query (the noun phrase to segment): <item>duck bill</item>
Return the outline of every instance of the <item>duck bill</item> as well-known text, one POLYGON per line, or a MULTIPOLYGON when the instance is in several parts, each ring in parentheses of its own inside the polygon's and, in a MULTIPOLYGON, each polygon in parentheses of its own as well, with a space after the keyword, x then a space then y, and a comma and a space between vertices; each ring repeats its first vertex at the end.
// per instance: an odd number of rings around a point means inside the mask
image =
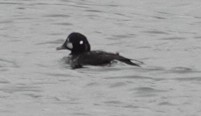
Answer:
POLYGON ((66 49, 65 45, 63 45, 61 46, 56 48, 56 50, 62 50, 66 49))
POLYGON ((56 50, 66 50, 64 49, 72 50, 73 48, 73 44, 70 42, 66 42, 68 43, 65 43, 61 46, 56 48, 56 50))

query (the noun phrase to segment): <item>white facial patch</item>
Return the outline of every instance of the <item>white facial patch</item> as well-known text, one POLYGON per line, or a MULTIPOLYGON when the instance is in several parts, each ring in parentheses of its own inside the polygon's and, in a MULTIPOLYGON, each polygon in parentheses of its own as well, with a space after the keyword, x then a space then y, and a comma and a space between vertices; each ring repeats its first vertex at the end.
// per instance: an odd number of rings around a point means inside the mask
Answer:
POLYGON ((67 42, 66 45, 67 48, 72 49, 73 49, 73 44, 69 42, 67 42))
POLYGON ((80 43, 81 46, 83 43, 82 39, 79 43, 80 43))
POLYGON ((69 38, 67 38, 68 43, 69 42, 69 38))

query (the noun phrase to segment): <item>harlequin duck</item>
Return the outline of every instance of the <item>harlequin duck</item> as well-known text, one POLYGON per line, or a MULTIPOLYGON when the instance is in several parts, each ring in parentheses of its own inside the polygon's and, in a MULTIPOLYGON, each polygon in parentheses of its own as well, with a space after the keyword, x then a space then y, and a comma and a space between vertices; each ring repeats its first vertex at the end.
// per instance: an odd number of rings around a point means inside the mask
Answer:
POLYGON ((71 66, 74 70, 76 68, 80 68, 84 65, 95 65, 95 66, 108 64, 115 60, 117 60, 125 63, 131 65, 136 66, 140 66, 139 64, 131 62, 131 59, 127 58, 122 56, 117 53, 113 53, 102 51, 91 51, 91 47, 86 37, 82 34, 77 32, 74 32, 69 35, 64 43, 61 47, 57 47, 57 50, 67 49, 71 51, 70 55, 69 53, 70 62, 69 62, 71 66))

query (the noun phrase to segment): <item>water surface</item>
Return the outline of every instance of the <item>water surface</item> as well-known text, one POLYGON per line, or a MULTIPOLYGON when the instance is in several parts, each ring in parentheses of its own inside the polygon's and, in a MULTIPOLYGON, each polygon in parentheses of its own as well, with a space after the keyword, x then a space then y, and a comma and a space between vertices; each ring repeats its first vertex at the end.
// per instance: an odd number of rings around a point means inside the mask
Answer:
POLYGON ((0 114, 6 116, 64 116, 147 116, 168 116, 172 115, 195 116, 201 113, 200 107, 201 99, 201 54, 201 13, 201 1, 197 0, 176 0, 172 1, 160 0, 123 0, 103 0, 99 1, 89 0, 18 0, 0 0, 0 7, 0 74, 0 114), (56 51, 55 48, 61 45, 65 38, 72 31, 80 32, 86 35, 91 43, 92 49, 98 49, 113 52, 119 52, 123 55, 130 58, 137 59, 146 63, 140 68, 134 67, 119 63, 110 66, 98 67, 88 67, 76 70, 72 70, 69 65, 64 63, 62 59, 68 55, 69 51, 56 51))

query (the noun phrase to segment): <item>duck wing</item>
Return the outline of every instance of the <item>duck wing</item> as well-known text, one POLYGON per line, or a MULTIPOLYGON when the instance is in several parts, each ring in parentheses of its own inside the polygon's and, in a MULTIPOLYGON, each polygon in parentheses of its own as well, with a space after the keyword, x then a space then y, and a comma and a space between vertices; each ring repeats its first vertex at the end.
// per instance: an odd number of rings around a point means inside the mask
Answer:
POLYGON ((102 51, 89 51, 91 52, 87 52, 80 55, 78 59, 79 59, 78 61, 80 65, 103 65, 111 63, 111 61, 116 60, 123 62, 127 64, 135 66, 139 66, 139 64, 134 63, 130 60, 132 59, 127 58, 122 56, 117 53, 116 54, 102 51))

